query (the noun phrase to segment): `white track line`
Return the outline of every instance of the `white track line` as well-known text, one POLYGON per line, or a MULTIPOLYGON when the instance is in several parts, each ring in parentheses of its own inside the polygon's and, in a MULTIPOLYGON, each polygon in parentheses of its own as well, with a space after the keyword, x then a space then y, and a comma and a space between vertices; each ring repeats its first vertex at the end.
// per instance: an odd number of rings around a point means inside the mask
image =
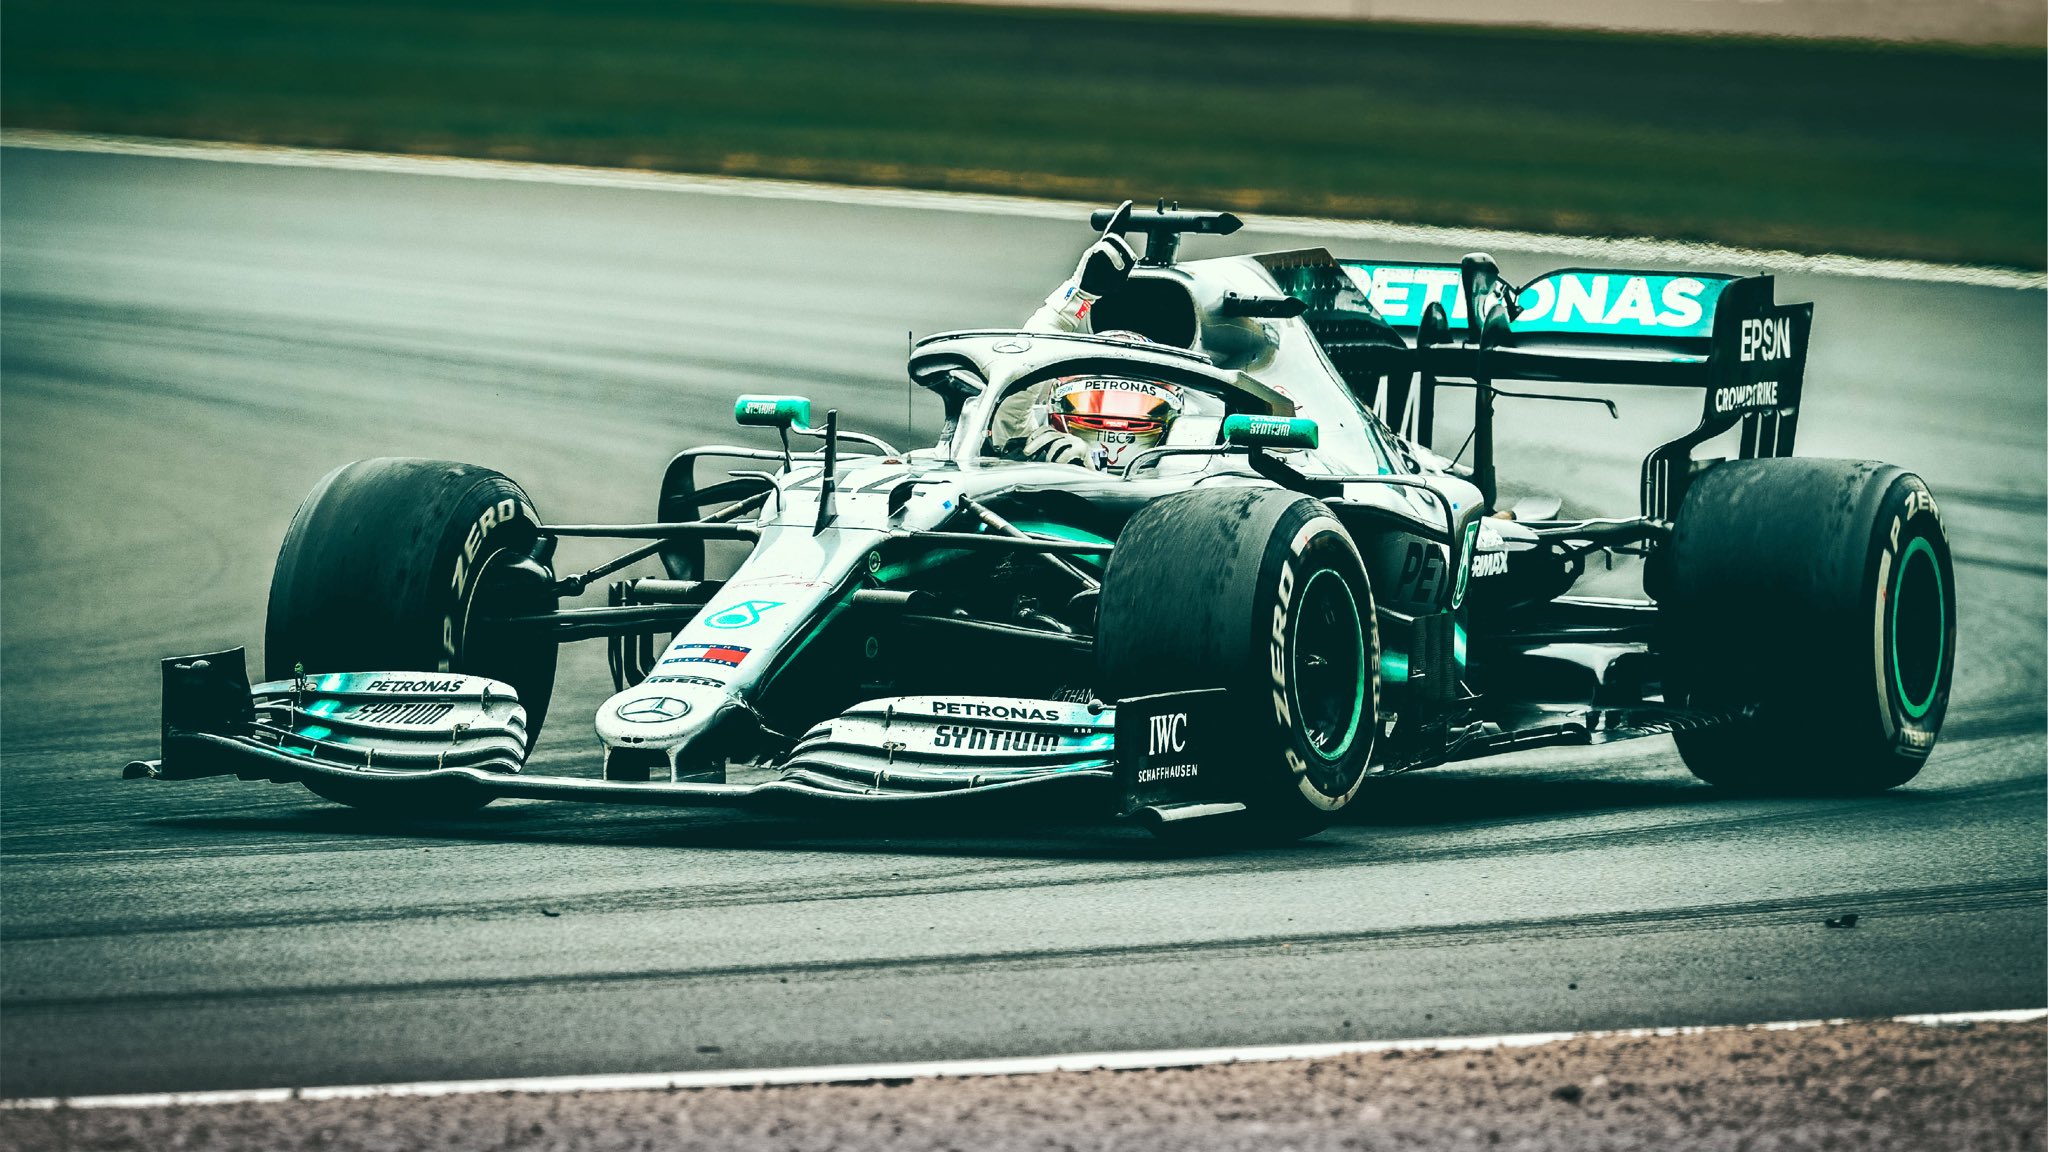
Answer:
MULTIPOLYGON (((1322 1059, 1390 1051, 1455 1051, 1538 1046, 1576 1039, 1675 1037, 1735 1031, 1786 1031, 1859 1022, 1841 1018, 1742 1025, 1693 1026, 1310 1044, 1073 1054, 1033 1057, 664 1073, 618 1074, 92 1096, 0 1099, 0 1110, 154 1108, 351 1099, 417 1097, 509 1093, 544 1094, 868 1083, 929 1078, 995 1077, 1081 1071, 1130 1071, 1210 1065, 1322 1059)), ((1950 1026, 1989 1022, 2028 1022, 2048 1018, 2048 1008, 1896 1016, 1890 1022, 1950 1026)))
MULTIPOLYGON (((796 181, 681 174, 639 170, 217 142, 187 141, 16 129, 0 135, 0 146, 61 151, 583 186, 1076 221, 1095 205, 1029 197, 845 186, 796 181)), ((2048 272, 1752 249, 1647 238, 1615 239, 1365 221, 1260 215, 1251 230, 1262 233, 1385 244, 1425 245, 1466 250, 1495 248, 1557 255, 1617 265, 1690 265, 1774 272, 2031 290, 2048 289, 2048 272)))

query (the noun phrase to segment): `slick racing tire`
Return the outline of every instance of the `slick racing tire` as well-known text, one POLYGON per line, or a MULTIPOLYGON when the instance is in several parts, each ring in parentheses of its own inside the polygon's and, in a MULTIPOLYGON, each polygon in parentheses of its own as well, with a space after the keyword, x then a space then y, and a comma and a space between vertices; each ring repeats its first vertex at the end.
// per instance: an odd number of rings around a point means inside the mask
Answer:
POLYGON ((1226 689, 1224 712, 1212 729, 1230 734, 1227 771, 1238 774, 1246 811, 1240 817, 1191 820, 1189 834, 1199 838, 1285 840, 1312 834, 1327 826, 1352 801, 1364 776, 1377 729, 1378 640, 1371 587, 1351 536, 1322 503, 1294 493, 1259 487, 1198 489, 1154 501, 1135 514, 1115 543, 1100 596, 1097 651, 1099 691, 1110 700, 1188 689, 1226 689))
MULTIPOLYGON (((514 482, 492 469, 446 461, 381 457, 344 465, 321 480, 298 509, 281 546, 271 585, 265 643, 266 680, 290 679, 296 672, 379 671, 454 672, 492 677, 514 687, 526 714, 528 750, 541 731, 555 675, 557 646, 549 636, 518 635, 483 623, 491 618, 556 610, 551 575, 535 559, 539 520, 531 498, 514 482)), ((344 782, 307 783, 311 790, 332 801, 394 815, 448 815, 478 808, 489 801, 456 784, 444 794, 392 793, 344 782)))
POLYGON ((1775 793, 1863 793, 1892 788, 1915 777, 1934 746, 1945 712, 1954 667, 1957 621, 1953 566, 1938 506, 1920 478, 1888 464, 1784 458, 1734 461, 1715 466, 1692 481, 1671 540, 1665 604, 1668 698, 1706 711, 1747 710, 1747 718, 1675 735, 1684 762, 1702 780, 1743 791, 1775 793))

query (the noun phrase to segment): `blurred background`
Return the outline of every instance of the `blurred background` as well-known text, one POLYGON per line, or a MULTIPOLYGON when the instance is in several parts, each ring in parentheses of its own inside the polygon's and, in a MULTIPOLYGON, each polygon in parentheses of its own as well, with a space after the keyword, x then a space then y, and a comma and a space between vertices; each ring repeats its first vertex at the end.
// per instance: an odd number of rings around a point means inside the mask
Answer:
POLYGON ((10 129, 53 129, 502 158, 1097 200, 1163 195, 1241 210, 1606 235, 1650 235, 1789 250, 2044 267, 2044 23, 2043 0, 1469 0, 1143 0, 1037 5, 943 3, 410 0, 275 4, 233 0, 11 0, 0 55, 0 122, 10 129))

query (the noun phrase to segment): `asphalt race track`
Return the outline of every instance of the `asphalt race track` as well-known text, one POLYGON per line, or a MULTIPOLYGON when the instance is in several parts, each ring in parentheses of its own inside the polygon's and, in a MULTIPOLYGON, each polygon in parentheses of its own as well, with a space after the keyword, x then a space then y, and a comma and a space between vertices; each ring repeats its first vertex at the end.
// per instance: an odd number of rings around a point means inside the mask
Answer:
MULTIPOLYGON (((1940 498, 1958 557, 1962 626, 1957 687, 1940 748, 1914 784, 1878 798, 1768 801, 1723 798, 1690 778, 1664 739, 1434 770, 1372 786, 1345 826, 1288 849, 1178 859, 1118 826, 882 829, 719 814, 504 803, 469 822, 403 829, 268 784, 123 782, 121 765, 156 749, 158 658, 260 640, 269 567, 296 502, 336 463, 373 454, 464 458, 505 469, 558 520, 648 519, 661 466, 681 446, 731 438, 730 396, 743 391, 802 391, 878 433, 902 433, 905 333, 1018 322, 1072 264, 1086 225, 907 208, 15 150, 4 153, 0 443, 4 650, 0 655, 0 1094, 11 1096, 829 1063, 2000 1009, 2044 1003, 2044 458, 2048 458, 2042 292, 1867 279, 1782 277, 1778 298, 1818 301, 1802 451, 1889 459, 1923 473, 1940 498)), ((1503 407, 1506 460, 1577 505, 1630 511, 1640 451, 1698 401, 1631 392, 1620 425, 1578 405, 1503 407)), ((537 770, 596 773, 587 716, 608 691, 601 644, 571 646, 537 770)), ((1302 244, 1249 230, 1225 242, 1190 240, 1186 256, 1302 244)), ((1500 250, 1510 279, 1573 260, 1500 250)), ((937 407, 919 402, 913 419, 930 436, 937 407)))

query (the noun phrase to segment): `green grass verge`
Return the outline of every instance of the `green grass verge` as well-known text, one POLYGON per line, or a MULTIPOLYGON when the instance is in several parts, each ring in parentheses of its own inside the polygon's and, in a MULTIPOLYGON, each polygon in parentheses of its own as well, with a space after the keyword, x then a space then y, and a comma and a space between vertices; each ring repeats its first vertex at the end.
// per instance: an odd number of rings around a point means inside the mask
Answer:
POLYGON ((1201 206, 1595 234, 1651 235, 1751 245, 2043 268, 2047 66, 2041 53, 1454 29, 1409 26, 819 2, 688 3, 675 0, 312 2, 261 0, 8 0, 0 49, 0 124, 16 126, 452 154, 1115 200, 1163 195, 1201 206))

